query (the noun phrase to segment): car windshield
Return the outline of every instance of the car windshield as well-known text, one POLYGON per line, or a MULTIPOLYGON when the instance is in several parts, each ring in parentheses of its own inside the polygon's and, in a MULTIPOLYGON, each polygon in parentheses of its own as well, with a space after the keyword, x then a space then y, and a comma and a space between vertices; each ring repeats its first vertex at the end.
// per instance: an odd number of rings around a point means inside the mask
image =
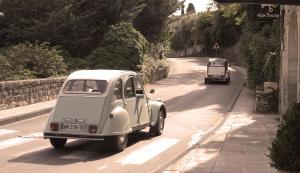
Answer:
POLYGON ((107 88, 108 82, 104 80, 71 80, 69 81, 68 81, 63 90, 64 93, 68 94, 73 93, 71 94, 78 93, 95 94, 104 94, 107 88))

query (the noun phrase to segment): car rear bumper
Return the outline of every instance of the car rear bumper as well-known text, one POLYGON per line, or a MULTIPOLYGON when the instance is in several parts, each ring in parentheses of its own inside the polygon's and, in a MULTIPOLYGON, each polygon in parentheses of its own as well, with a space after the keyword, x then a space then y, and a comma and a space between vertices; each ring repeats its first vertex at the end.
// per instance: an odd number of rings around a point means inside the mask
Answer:
POLYGON ((43 133, 43 137, 44 139, 51 138, 67 138, 80 139, 97 140, 105 140, 103 139, 107 136, 111 136, 122 135, 130 133, 130 131, 119 132, 115 132, 110 134, 95 134, 77 133, 68 133, 60 132, 46 131, 43 133))
POLYGON ((104 140, 104 136, 100 135, 96 135, 80 134, 76 134, 62 133, 48 132, 44 132, 43 136, 45 139, 50 138, 68 138, 81 139, 98 140, 104 140))
POLYGON ((229 78, 223 77, 206 77, 207 80, 214 81, 225 81, 229 80, 229 78))

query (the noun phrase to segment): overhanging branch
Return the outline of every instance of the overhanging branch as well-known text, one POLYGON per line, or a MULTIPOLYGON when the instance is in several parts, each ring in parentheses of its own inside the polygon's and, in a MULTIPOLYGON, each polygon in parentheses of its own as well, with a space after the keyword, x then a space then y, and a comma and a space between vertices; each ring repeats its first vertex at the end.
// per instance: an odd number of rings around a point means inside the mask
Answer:
POLYGON ((213 0, 219 3, 240 3, 257 4, 271 4, 288 5, 300 5, 300 0, 213 0))

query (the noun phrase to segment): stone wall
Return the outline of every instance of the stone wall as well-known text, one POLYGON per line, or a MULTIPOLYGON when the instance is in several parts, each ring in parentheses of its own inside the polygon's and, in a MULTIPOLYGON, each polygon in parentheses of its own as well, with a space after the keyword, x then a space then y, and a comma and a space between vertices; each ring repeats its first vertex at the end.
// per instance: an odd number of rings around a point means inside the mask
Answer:
POLYGON ((158 70, 153 71, 149 74, 144 74, 144 82, 148 83, 152 83, 165 78, 168 76, 169 68, 170 67, 162 67, 160 68, 156 69, 158 70))
POLYGON ((0 110, 23 106, 35 103, 52 100, 56 98, 64 81, 66 78, 64 77, 60 77, 62 78, 58 78, 36 79, 32 80, 12 81, 0 82, 0 110))
POLYGON ((170 57, 174 57, 176 58, 181 57, 196 56, 201 56, 203 48, 203 46, 201 45, 195 45, 195 46, 188 48, 187 48, 184 50, 173 51, 166 56, 170 57))
POLYGON ((279 88, 277 83, 273 82, 264 82, 264 86, 262 90, 256 90, 255 110, 256 112, 263 113, 277 112, 278 110, 278 104, 277 99, 278 101, 278 90, 279 88))
MULTIPOLYGON (((35 79, 31 80, 11 81, 0 82, 0 110, 8 109, 31 104, 47 101, 53 100, 57 98, 58 94, 63 83, 66 78, 64 77, 59 78, 35 79)), ((162 67, 153 72, 148 78, 148 82, 154 82, 162 79, 167 77, 168 73, 168 67, 162 67)))

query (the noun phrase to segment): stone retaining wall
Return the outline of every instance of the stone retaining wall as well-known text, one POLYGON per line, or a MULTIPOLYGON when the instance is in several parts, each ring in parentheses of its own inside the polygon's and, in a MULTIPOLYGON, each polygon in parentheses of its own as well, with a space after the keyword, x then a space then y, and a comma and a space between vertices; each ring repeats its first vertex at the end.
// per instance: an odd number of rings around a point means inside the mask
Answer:
POLYGON ((264 85, 262 90, 256 90, 255 110, 256 112, 263 113, 278 112, 279 103, 278 102, 279 96, 278 89, 278 84, 275 82, 264 82, 264 85))
POLYGON ((23 106, 35 103, 52 100, 56 98, 63 83, 66 78, 64 77, 60 77, 62 78, 56 78, 38 79, 30 80, 12 81, 0 82, 0 110, 23 106))
MULTIPOLYGON (((0 110, 8 109, 31 104, 47 101, 53 100, 57 98, 58 94, 63 83, 66 77, 62 77, 58 78, 36 79, 31 80, 11 81, 0 82, 0 110)), ((150 77, 149 82, 153 82, 167 77, 167 68, 161 68, 156 71, 152 73, 150 77)))
POLYGON ((155 71, 151 72, 151 74, 144 74, 144 81, 147 83, 152 83, 159 80, 166 78, 168 75, 168 67, 162 67, 160 68, 155 71))

